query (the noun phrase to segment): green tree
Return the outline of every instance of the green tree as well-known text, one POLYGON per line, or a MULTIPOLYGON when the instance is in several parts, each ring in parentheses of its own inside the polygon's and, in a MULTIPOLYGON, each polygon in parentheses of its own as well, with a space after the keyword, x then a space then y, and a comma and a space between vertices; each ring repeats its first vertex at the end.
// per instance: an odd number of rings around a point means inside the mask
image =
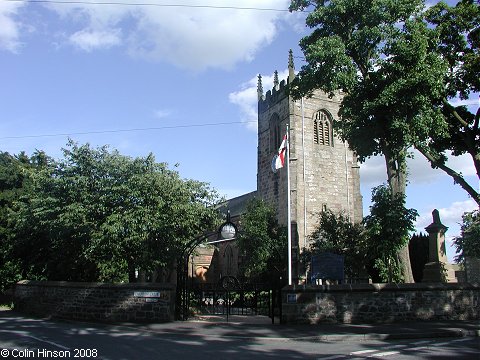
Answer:
POLYGON ((247 211, 242 217, 238 240, 238 245, 240 253, 243 257, 243 261, 240 270, 242 275, 247 278, 262 281, 267 281, 279 285, 286 282, 287 260, 287 232, 285 227, 279 226, 276 216, 275 209, 268 205, 263 200, 253 199, 247 206, 247 211))
POLYGON ((217 215, 212 205, 216 202, 216 193, 203 183, 191 180, 183 180, 176 171, 168 169, 165 163, 156 163, 153 155, 131 159, 105 147, 93 149, 87 144, 81 146, 70 141, 64 152, 64 159, 58 162, 55 167, 36 172, 32 177, 33 185, 31 191, 18 204, 14 215, 17 253, 24 260, 23 268, 38 276, 53 280, 102 281, 134 281, 136 270, 152 271, 160 267, 172 267, 182 245, 207 228, 211 228, 216 221, 217 215))
POLYGON ((480 212, 477 210, 465 213, 462 217, 463 221, 461 228, 461 236, 454 238, 454 245, 456 248, 456 252, 458 255, 456 257, 456 261, 464 262, 466 256, 480 258, 480 212))
POLYGON ((13 232, 13 228, 12 223, 9 218, 14 202, 24 194, 30 185, 29 180, 29 173, 43 167, 47 167, 53 161, 42 152, 37 151, 30 157, 23 152, 17 155, 11 155, 6 152, 0 152, 0 265, 0 292, 13 283, 21 279, 21 264, 18 258, 14 254, 14 243, 11 241, 13 232))
POLYGON ((15 282, 20 280, 18 264, 11 256, 12 245, 8 240, 10 231, 8 223, 8 215, 13 201, 21 192, 23 182, 22 167, 17 158, 3 151, 0 155, 0 265, 0 293, 4 291, 6 287, 15 282))
POLYGON ((372 194, 372 205, 370 208, 370 214, 364 218, 364 224, 366 229, 370 256, 375 259, 375 268, 379 270, 382 281, 395 282, 400 282, 404 281, 400 260, 398 257, 398 250, 407 246, 410 238, 408 233, 414 230, 414 222, 418 214, 415 209, 405 209, 405 196, 402 194, 393 194, 390 188, 384 184, 373 189, 372 194))
POLYGON ((465 99, 479 91, 480 57, 479 53, 480 19, 480 8, 475 0, 462 0, 452 7, 440 2, 426 10, 422 0, 380 1, 336 0, 330 1, 293 0, 291 10, 302 9, 311 5, 315 10, 307 17, 307 25, 315 29, 312 34, 302 39, 301 44, 308 64, 302 68, 292 92, 297 96, 308 94, 312 89, 319 88, 329 92, 343 90, 346 94, 341 110, 342 121, 336 123, 337 130, 358 154, 361 160, 374 154, 383 154, 386 160, 388 181, 395 193, 405 191, 405 156, 409 148, 413 146, 429 161, 432 167, 441 169, 450 176, 480 205, 480 194, 460 173, 449 166, 446 161, 448 152, 455 156, 469 153, 480 180, 480 150, 479 133, 480 113, 477 105, 475 114, 464 106, 452 106, 457 97, 465 99))
MULTIPOLYGON (((388 182, 393 194, 404 194, 406 186, 406 166, 407 150, 412 145, 411 132, 406 131, 408 122, 414 122, 415 115, 422 111, 427 112, 432 107, 423 101, 424 93, 438 93, 441 89, 438 79, 443 74, 442 62, 427 51, 428 40, 424 37, 412 38, 411 34, 428 32, 427 26, 416 18, 423 6, 423 0, 331 0, 294 0, 290 6, 293 11, 313 5, 313 10, 308 16, 306 22, 313 32, 301 40, 300 45, 305 55, 307 63, 301 70, 291 86, 291 92, 296 97, 309 95, 315 89, 320 89, 332 94, 337 91, 344 91, 344 96, 340 111, 341 121, 335 121, 336 130, 358 155, 360 162, 373 155, 382 154, 385 158, 388 182), (411 89, 422 88, 422 94, 417 95, 411 89), (406 61, 412 71, 404 73, 406 61)), ((398 250, 406 282, 413 282, 407 247, 398 250)), ((429 122, 435 117, 428 117, 429 122)))
MULTIPOLYGON (((342 89, 345 95, 340 111, 341 121, 335 121, 336 130, 358 154, 361 161, 372 155, 383 154, 385 158, 388 182, 394 194, 405 193, 406 181, 406 159, 408 148, 415 147, 429 160, 432 166, 443 170, 465 189, 480 206, 479 192, 467 182, 461 173, 449 167, 446 162, 446 152, 450 151, 453 155, 470 154, 480 179, 479 111, 474 115, 465 107, 453 107, 450 101, 458 96, 465 99, 473 92, 478 92, 480 62, 478 53, 479 37, 479 6, 472 0, 461 0, 453 8, 441 2, 426 11, 423 0, 334 0, 330 1, 314 0, 292 0, 291 10, 299 10, 312 5, 313 11, 307 16, 307 25, 314 29, 312 34, 302 39, 300 44, 305 55, 307 62, 292 85, 292 95, 299 96, 307 95, 314 89, 318 88, 331 93, 342 89)), ((412 279, 408 263, 408 252, 406 248, 400 250, 404 274, 407 281, 412 279)))
POLYGON ((328 209, 319 214, 319 222, 315 229, 309 238, 310 244, 309 253, 314 254, 324 252, 331 252, 345 257, 345 274, 349 277, 363 277, 367 275, 367 268, 369 260, 369 255, 367 249, 367 243, 362 224, 353 224, 345 213, 335 213, 328 209))
POLYGON ((480 55, 479 51, 480 43, 480 8, 477 1, 471 0, 461 0, 453 7, 441 2, 428 9, 425 14, 425 19, 430 29, 429 51, 441 58, 444 63, 442 78, 442 92, 429 95, 426 99, 431 105, 437 120, 437 126, 429 128, 419 134, 413 145, 421 152, 434 168, 439 168, 445 172, 471 196, 480 208, 480 194, 475 187, 468 183, 463 175, 448 165, 446 153, 450 151, 453 156, 468 154, 471 158, 477 173, 477 177, 480 181, 480 107, 453 106, 456 98, 467 99, 473 94, 476 98, 480 88, 480 55))

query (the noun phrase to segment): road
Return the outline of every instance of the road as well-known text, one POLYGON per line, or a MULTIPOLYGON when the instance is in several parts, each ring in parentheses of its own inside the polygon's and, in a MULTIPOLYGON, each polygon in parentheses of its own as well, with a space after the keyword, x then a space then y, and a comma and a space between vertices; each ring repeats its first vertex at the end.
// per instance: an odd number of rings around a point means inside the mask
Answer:
POLYGON ((57 321, 29 318, 12 312, 0 311, 0 342, 1 354, 0 358, 13 359, 21 358, 38 359, 57 359, 64 358, 116 360, 147 359, 216 359, 321 359, 325 360, 378 358, 395 360, 412 359, 480 359, 480 338, 474 337, 405 340, 389 341, 385 340, 341 341, 323 341, 315 337, 290 339, 278 337, 264 337, 244 335, 230 331, 228 327, 219 328, 217 335, 211 328, 204 334, 171 325, 168 331, 157 332, 148 330, 144 327, 108 325, 57 321))

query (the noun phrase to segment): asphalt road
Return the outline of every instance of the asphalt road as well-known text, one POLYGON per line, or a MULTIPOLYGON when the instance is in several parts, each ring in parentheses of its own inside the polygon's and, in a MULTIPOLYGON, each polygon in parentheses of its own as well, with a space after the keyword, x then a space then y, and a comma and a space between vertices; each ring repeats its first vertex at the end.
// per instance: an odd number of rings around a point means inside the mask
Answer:
POLYGON ((237 331, 229 331, 229 327, 218 327, 218 333, 213 323, 205 334, 198 331, 175 331, 175 324, 170 331, 155 332, 144 327, 130 326, 120 326, 36 319, 5 311, 0 311, 0 358, 13 359, 23 358, 36 359, 57 359, 64 358, 116 360, 145 359, 249 359, 321 359, 325 360, 378 358, 395 360, 412 359, 480 359, 480 337, 431 338, 427 339, 335 341, 324 341, 317 338, 290 338, 243 335, 237 331))

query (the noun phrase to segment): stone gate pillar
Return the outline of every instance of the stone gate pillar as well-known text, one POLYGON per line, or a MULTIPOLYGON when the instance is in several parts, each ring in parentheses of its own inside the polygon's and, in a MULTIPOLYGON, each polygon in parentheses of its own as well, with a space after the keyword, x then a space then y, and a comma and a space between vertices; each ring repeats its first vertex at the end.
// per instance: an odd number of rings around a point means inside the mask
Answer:
POLYGON ((441 223, 439 212, 436 208, 432 213, 433 221, 430 225, 425 228, 429 235, 429 262, 425 265, 422 282, 457 282, 453 268, 449 263, 446 255, 445 234, 448 229, 446 226, 441 223))

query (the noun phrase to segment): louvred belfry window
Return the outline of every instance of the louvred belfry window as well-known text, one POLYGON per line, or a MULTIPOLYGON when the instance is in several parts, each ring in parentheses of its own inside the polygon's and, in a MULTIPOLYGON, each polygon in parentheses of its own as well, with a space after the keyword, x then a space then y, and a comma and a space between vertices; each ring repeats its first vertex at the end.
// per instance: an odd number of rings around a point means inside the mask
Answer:
POLYGON ((319 110, 321 111, 316 112, 314 118, 313 127, 314 132, 313 139, 315 144, 330 146, 333 146, 333 134, 332 125, 329 114, 323 110, 319 110))

